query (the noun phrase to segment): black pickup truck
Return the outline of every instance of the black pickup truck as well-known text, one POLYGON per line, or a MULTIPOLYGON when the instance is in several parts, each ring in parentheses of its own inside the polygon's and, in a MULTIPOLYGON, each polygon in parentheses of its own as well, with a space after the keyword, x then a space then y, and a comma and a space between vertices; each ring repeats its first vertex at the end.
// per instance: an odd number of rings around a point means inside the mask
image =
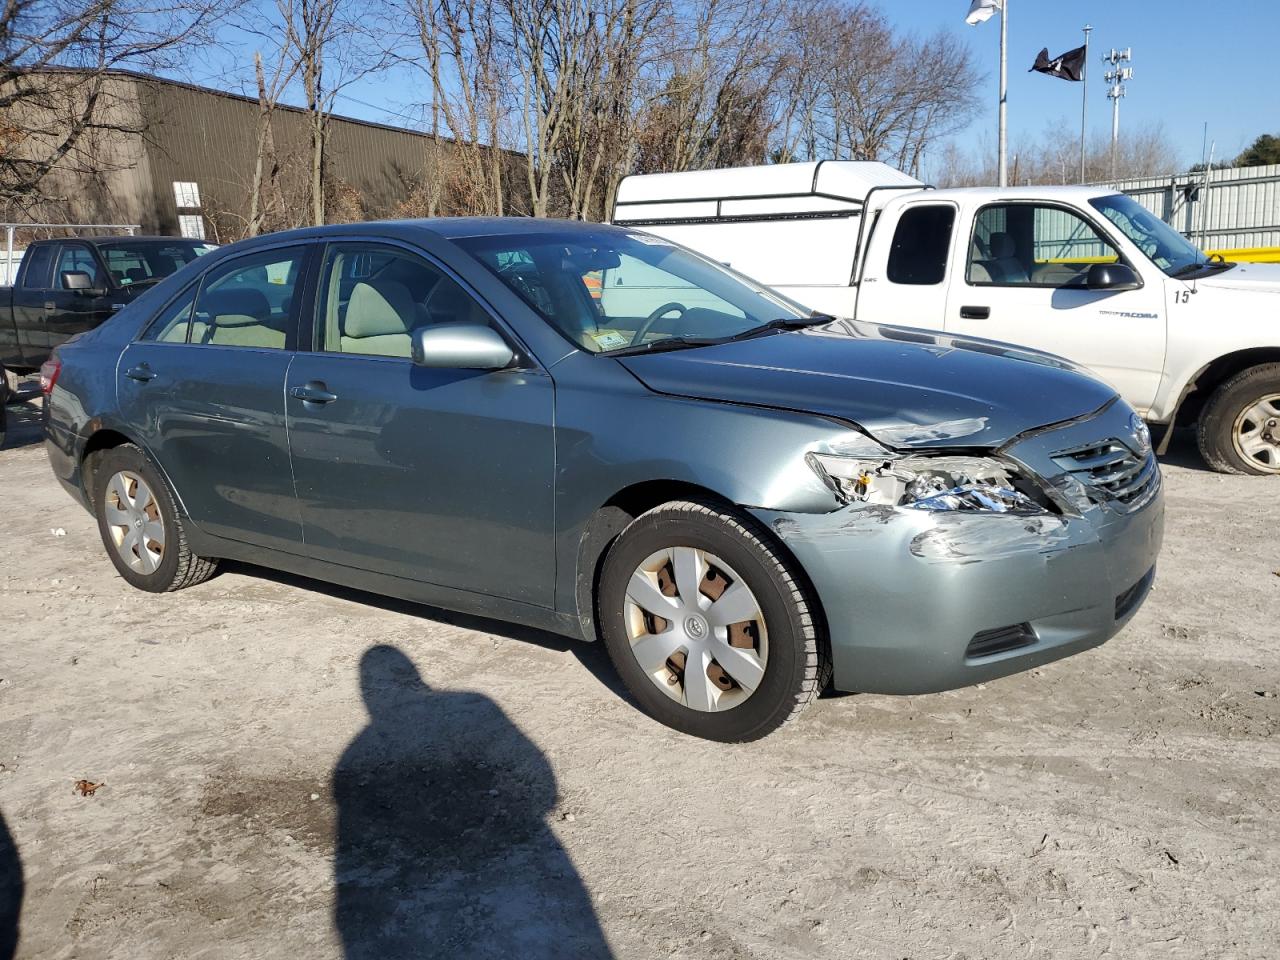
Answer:
POLYGON ((75 334, 98 326, 148 287, 216 246, 199 240, 168 237, 126 237, 122 236, 39 240, 28 245, 12 287, 0 287, 0 366, 4 377, 0 385, 0 403, 6 400, 18 374, 37 370, 54 348, 75 334))

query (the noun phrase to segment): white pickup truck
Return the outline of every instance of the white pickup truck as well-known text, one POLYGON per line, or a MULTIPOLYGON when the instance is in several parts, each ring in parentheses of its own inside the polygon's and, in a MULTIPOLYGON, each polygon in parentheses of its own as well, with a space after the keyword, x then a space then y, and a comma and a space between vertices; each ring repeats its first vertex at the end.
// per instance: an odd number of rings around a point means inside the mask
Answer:
POLYGON ((813 309, 861 321, 919 327, 1031 346, 1078 362, 1109 383, 1152 424, 1167 425, 1159 452, 1166 447, 1174 425, 1196 425, 1203 457, 1220 471, 1280 475, 1280 265, 1235 264, 1208 257, 1160 219, 1123 194, 1087 187, 933 189, 881 163, 830 161, 628 177, 620 185, 612 219, 699 251, 813 309))

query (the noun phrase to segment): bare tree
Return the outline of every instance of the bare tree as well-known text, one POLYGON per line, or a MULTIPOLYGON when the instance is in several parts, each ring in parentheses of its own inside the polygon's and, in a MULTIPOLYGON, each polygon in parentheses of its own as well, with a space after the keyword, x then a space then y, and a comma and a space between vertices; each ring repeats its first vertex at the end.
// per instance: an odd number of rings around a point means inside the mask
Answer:
POLYGON ((58 198, 50 193, 49 176, 55 170, 101 175, 105 160, 96 148, 103 134, 115 132, 141 133, 141 124, 115 92, 108 72, 126 67, 153 71, 173 64, 196 43, 206 42, 214 25, 234 9, 235 4, 210 0, 7 0, 0 10, 0 165, 0 199, 7 207, 23 209, 58 198))
POLYGON ((781 157, 883 160, 910 172, 918 171, 923 152, 929 144, 967 124, 977 106, 973 92, 979 77, 967 46, 943 31, 923 39, 899 36, 881 12, 865 3, 850 4, 835 0, 822 0, 792 8, 786 38, 791 51, 784 86, 794 95, 779 124, 783 135, 775 152, 781 157))

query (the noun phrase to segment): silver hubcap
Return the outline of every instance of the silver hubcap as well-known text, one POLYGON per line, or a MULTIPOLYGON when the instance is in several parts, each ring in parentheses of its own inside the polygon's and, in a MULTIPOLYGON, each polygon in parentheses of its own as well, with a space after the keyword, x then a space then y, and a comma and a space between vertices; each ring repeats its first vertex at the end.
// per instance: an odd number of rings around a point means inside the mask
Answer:
POLYGON ((696 710, 710 712, 730 709, 750 697, 762 681, 768 657, 768 640, 764 617, 757 599, 740 576, 729 565, 711 553, 691 547, 674 547, 651 554, 632 574, 625 599, 624 617, 633 656, 655 685, 674 700, 696 710))
POLYGON ((145 574, 153 573, 158 567, 163 557, 165 545, 165 528, 153 492, 141 477, 130 471, 122 471, 115 474, 107 484, 104 508, 106 521, 117 553, 132 570, 145 574))
POLYGON ((1263 397, 1242 411, 1236 419, 1233 431, 1233 441, 1239 455, 1256 467, 1269 472, 1280 473, 1280 393, 1263 397))

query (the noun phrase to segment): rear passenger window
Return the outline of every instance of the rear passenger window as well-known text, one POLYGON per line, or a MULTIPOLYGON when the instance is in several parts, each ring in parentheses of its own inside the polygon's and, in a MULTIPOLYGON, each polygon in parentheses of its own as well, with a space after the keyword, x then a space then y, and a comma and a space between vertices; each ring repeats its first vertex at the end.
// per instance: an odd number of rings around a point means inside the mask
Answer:
POLYGON ((187 340, 189 323, 195 298, 195 288, 193 285, 174 302, 167 306, 145 331, 141 339, 160 342, 181 343, 187 340))
POLYGON ((430 263, 397 248, 366 244, 334 244, 328 248, 323 284, 322 331, 319 340, 325 351, 395 358, 411 358, 412 333, 423 326, 442 324, 491 324, 488 314, 459 284, 430 263))
POLYGON ((205 278, 196 301, 191 325, 190 342, 209 345, 269 349, 286 349, 293 303, 304 255, 303 249, 296 248, 286 251, 276 250, 239 258, 212 270, 205 278))
POLYGON ((26 267, 23 278, 22 287, 26 289, 48 289, 50 285, 50 276, 54 249, 50 244, 29 248, 25 255, 26 267))
POLYGON ((934 285, 944 282, 955 217, 955 209, 948 205, 912 206, 900 217, 893 240, 888 261, 887 278, 892 283, 908 285, 934 285))

